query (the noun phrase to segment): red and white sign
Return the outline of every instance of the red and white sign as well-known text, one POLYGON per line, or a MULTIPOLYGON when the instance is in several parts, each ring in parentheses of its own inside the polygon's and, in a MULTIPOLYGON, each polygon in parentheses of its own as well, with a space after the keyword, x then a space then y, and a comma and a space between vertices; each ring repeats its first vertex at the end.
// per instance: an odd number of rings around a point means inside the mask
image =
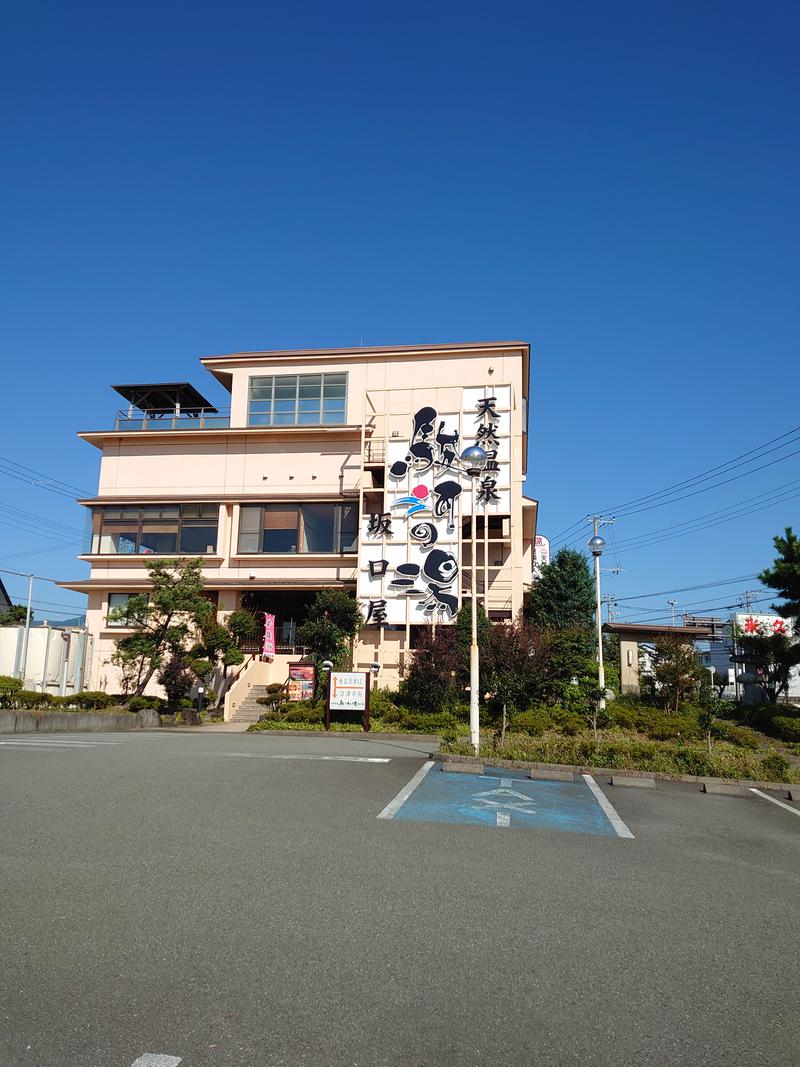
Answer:
POLYGON ((275 657, 275 614, 265 613, 265 622, 263 648, 262 655, 271 657, 275 657))
POLYGON ((793 633, 792 622, 778 615, 754 614, 736 614, 736 627, 743 636, 770 636, 774 634, 781 634, 791 637, 793 633))

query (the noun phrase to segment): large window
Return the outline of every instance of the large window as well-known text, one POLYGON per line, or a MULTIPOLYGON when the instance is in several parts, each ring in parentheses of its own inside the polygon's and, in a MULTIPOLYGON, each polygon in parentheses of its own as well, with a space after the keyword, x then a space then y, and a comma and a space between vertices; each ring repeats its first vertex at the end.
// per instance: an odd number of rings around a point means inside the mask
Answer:
POLYGON ((240 554, 281 553, 354 553, 357 547, 358 509, 356 504, 307 503, 302 505, 285 504, 242 505, 240 511, 238 549, 240 554))
POLYGON ((93 513, 91 553, 96 554, 138 554, 193 555, 212 554, 216 552, 219 508, 216 504, 178 504, 96 508, 93 513))
POLYGON ((115 619, 110 618, 111 614, 113 610, 127 607, 132 597, 143 595, 139 593, 108 593, 108 608, 107 625, 110 627, 125 627, 129 625, 128 619, 121 616, 115 619))
POLYGON ((249 385, 249 399, 248 422, 249 426, 274 426, 343 424, 346 420, 346 394, 347 376, 345 372, 307 375, 286 375, 262 377, 251 377, 249 385))

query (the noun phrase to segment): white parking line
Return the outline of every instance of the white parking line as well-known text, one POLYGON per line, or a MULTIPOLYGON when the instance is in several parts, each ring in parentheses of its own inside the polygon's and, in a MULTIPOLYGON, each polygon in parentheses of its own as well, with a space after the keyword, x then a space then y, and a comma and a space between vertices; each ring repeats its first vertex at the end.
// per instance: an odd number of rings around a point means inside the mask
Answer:
POLYGON ((427 761, 416 773, 410 780, 379 814, 377 819, 393 819, 397 813, 424 779, 434 765, 434 761, 427 761))
POLYGON ((281 754, 245 752, 232 753, 228 752, 218 754, 227 757, 270 759, 326 761, 385 764, 391 761, 389 757, 368 757, 301 754, 281 754))
POLYGON ((0 746, 5 746, 9 748, 20 748, 28 750, 33 750, 40 749, 50 751, 71 751, 79 749, 90 749, 98 746, 90 742, 86 743, 75 742, 68 745, 48 742, 16 742, 0 741, 0 746))
POLYGON ((72 738, 68 739, 51 737, 30 737, 9 739, 0 741, 0 744, 7 745, 47 745, 78 746, 115 745, 119 743, 115 741, 102 741, 86 738, 72 738))
POLYGON ((797 816, 800 816, 800 810, 772 797, 758 789, 750 786, 750 792, 772 803, 797 816))
POLYGON ((634 836, 603 792, 591 774, 583 774, 582 776, 617 834, 621 838, 634 839, 634 836))
POLYGON ((164 1054, 152 1053, 145 1053, 134 1061, 131 1067, 177 1067, 182 1062, 182 1058, 164 1054))

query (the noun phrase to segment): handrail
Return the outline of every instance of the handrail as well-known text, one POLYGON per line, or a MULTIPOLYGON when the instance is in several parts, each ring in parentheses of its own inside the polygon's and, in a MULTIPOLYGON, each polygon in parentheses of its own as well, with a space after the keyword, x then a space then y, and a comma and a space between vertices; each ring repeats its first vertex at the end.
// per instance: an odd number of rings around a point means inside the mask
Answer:
POLYGON ((174 429, 193 430, 220 428, 230 428, 230 410, 194 409, 189 412, 181 412, 169 407, 169 409, 151 409, 143 412, 117 411, 114 422, 114 430, 122 432, 142 432, 174 429))

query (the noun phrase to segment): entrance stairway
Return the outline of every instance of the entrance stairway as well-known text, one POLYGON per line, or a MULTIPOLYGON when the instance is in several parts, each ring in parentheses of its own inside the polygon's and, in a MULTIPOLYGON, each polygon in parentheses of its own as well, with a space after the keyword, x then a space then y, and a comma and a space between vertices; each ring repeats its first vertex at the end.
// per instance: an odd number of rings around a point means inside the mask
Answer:
POLYGON ((253 723, 257 721, 259 717, 267 711, 266 707, 257 703, 257 699, 266 695, 267 689, 267 685, 253 685, 248 692, 243 702, 237 708, 231 720, 232 722, 247 723, 253 723))

